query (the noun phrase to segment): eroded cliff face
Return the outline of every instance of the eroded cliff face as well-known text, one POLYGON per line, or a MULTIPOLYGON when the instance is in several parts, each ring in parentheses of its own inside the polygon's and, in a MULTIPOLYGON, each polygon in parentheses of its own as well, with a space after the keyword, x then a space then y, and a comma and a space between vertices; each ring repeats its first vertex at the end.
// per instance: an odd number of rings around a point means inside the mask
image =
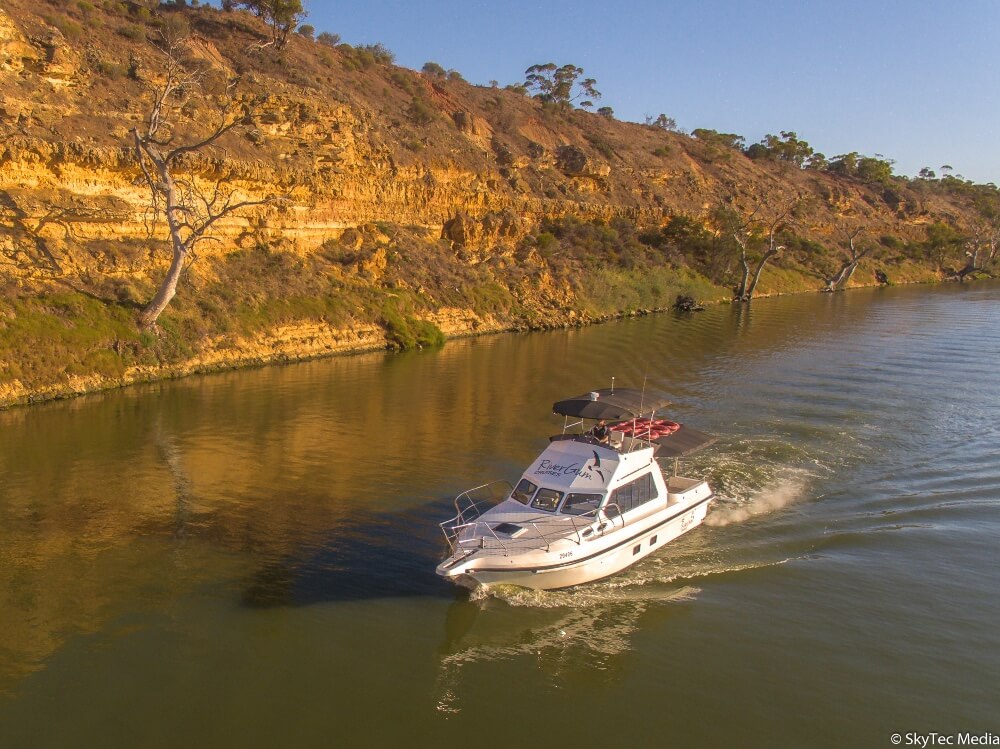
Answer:
MULTIPOLYGON (((582 319, 573 282, 552 272, 534 250, 520 244, 546 218, 573 216, 585 219, 625 217, 638 226, 661 226, 676 214, 706 217, 725 195, 750 203, 765 196, 776 203, 806 196, 799 222, 804 237, 829 240, 840 216, 851 215, 866 222, 872 233, 915 238, 938 215, 960 216, 965 208, 938 197, 897 194, 776 163, 763 164, 678 134, 580 112, 546 108, 516 92, 429 77, 389 65, 368 63, 349 47, 332 49, 298 36, 276 57, 271 50, 248 53, 260 31, 248 15, 203 8, 147 13, 140 5, 107 3, 74 20, 60 4, 11 0, 0 11, 0 252, 5 261, 0 272, 8 298, 70 289, 101 296, 108 287, 121 303, 139 303, 167 267, 163 226, 151 221, 149 194, 131 152, 129 132, 148 116, 150 92, 163 77, 163 57, 155 45, 166 18, 183 16, 195 32, 184 48, 189 64, 200 68, 205 87, 241 76, 241 97, 261 95, 254 124, 228 134, 217 147, 186 158, 185 170, 208 191, 220 181, 246 199, 286 198, 279 206, 227 218, 216 226, 215 241, 200 245, 187 290, 226 280, 221 260, 265 246, 294 253, 305 262, 330 264, 331 289, 376 290, 385 299, 422 296, 414 315, 432 320, 449 335, 497 330, 521 323, 510 314, 449 301, 447 274, 466 279, 473 269, 543 323, 582 319), (429 280, 392 263, 421 264, 415 237, 426 243, 436 275, 429 280), (412 244, 404 254, 388 227, 405 227, 412 244)), ((121 383, 242 363, 296 358, 385 345, 384 327, 371 315, 347 311, 333 319, 297 320, 248 332, 203 333, 179 360, 129 365, 114 373, 72 374, 42 384, 0 371, 0 403, 85 390, 110 381, 121 383)), ((181 113, 176 136, 198 137, 221 114, 207 105, 181 113)))
MULTIPOLYGON (((543 217, 571 214, 587 217, 629 216, 641 222, 660 223, 674 213, 705 214, 724 194, 791 196, 803 190, 824 195, 811 221, 818 232, 834 212, 853 209, 895 230, 901 227, 896 209, 864 202, 867 190, 796 170, 773 171, 733 153, 714 153, 692 138, 580 112, 544 111, 537 102, 513 92, 433 79, 402 69, 377 64, 363 71, 351 70, 349 53, 293 38, 280 66, 244 52, 254 39, 245 19, 206 8, 187 13, 198 36, 186 49, 211 75, 228 76, 242 70, 249 91, 268 94, 253 127, 191 165, 206 181, 222 178, 251 197, 289 193, 293 205, 269 219, 269 227, 307 251, 347 228, 378 222, 429 227, 439 232, 461 215, 464 228, 447 236, 458 242, 487 245, 524 235, 543 217), (414 99, 427 105, 418 119, 410 112, 414 99), (284 79, 297 74, 299 85, 284 79)), ((84 29, 73 43, 20 0, 0 15, 0 67, 5 79, 0 91, 4 141, 0 186, 18 190, 30 209, 57 195, 117 201, 120 211, 131 210, 131 216, 98 216, 73 228, 83 239, 148 235, 142 220, 149 200, 131 155, 128 133, 148 112, 149 88, 162 74, 162 58, 146 38, 155 39, 156 29, 141 26, 141 42, 114 35, 113 24, 130 24, 130 18, 107 17, 101 29, 84 29)), ((195 129, 215 113, 199 110, 181 125, 195 129)), ((234 222, 225 233, 236 239, 246 222, 234 222)), ((913 211, 909 223, 923 221, 913 211)))

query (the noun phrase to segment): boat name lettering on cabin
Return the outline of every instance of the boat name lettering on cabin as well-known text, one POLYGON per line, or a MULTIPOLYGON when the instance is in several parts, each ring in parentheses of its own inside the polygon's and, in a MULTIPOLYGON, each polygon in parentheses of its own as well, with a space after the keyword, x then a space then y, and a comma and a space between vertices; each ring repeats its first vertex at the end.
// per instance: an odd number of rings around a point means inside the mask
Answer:
POLYGON ((538 468, 534 472, 535 475, 550 475, 554 476, 567 475, 577 475, 584 479, 589 479, 593 478, 593 474, 588 470, 581 468, 580 463, 575 463, 565 466, 555 463, 547 459, 544 459, 539 462, 538 468))

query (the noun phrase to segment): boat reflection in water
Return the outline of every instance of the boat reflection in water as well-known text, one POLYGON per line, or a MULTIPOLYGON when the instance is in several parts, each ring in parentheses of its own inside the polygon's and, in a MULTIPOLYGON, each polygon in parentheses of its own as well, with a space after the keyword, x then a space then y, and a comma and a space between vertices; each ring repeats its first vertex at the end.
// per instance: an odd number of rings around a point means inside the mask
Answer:
POLYGON ((681 612, 683 604, 694 599, 700 590, 693 586, 667 586, 643 584, 627 587, 594 586, 569 592, 547 592, 502 585, 473 593, 471 598, 456 600, 448 610, 443 641, 439 649, 438 670, 435 698, 437 710, 445 714, 461 712, 465 678, 478 682, 483 676, 465 675, 478 667, 525 658, 530 659, 553 686, 565 681, 578 684, 607 682, 621 672, 623 657, 633 650, 632 638, 637 632, 681 612))

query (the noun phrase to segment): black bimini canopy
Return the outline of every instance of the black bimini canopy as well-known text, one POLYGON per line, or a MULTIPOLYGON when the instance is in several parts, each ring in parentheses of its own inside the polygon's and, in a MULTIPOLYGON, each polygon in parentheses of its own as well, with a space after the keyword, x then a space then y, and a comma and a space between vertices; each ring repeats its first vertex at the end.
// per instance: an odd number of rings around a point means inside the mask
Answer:
POLYGON ((553 403, 553 412, 561 415, 589 419, 621 420, 638 418, 644 414, 660 411, 668 406, 669 402, 663 393, 648 390, 644 392, 638 389, 628 388, 604 388, 553 403))
POLYGON ((655 454, 659 457, 681 457, 692 454, 714 443, 717 438, 709 434, 682 424, 678 430, 669 435, 655 438, 651 442, 658 447, 655 454))
MULTIPOLYGON (((553 403, 553 412, 563 416, 595 420, 602 419, 611 422, 626 422, 639 430, 635 436, 639 441, 654 446, 658 457, 683 457, 694 453, 714 443, 716 437, 683 424, 674 426, 674 430, 668 434, 651 433, 648 418, 661 413, 670 403, 663 392, 626 388, 604 388, 553 403), (645 435, 641 432, 645 422, 645 435)), ((581 439, 580 435, 564 434, 551 439, 581 439)), ((583 439, 595 439, 587 435, 583 439)))

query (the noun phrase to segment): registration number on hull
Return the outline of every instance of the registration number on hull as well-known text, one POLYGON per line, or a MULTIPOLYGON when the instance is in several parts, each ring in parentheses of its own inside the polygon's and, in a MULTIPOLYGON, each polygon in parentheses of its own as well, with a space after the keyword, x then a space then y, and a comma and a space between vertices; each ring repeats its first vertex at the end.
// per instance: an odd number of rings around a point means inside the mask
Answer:
POLYGON ((681 528, 682 532, 685 531, 692 526, 696 513, 692 512, 687 515, 681 520, 681 528))

